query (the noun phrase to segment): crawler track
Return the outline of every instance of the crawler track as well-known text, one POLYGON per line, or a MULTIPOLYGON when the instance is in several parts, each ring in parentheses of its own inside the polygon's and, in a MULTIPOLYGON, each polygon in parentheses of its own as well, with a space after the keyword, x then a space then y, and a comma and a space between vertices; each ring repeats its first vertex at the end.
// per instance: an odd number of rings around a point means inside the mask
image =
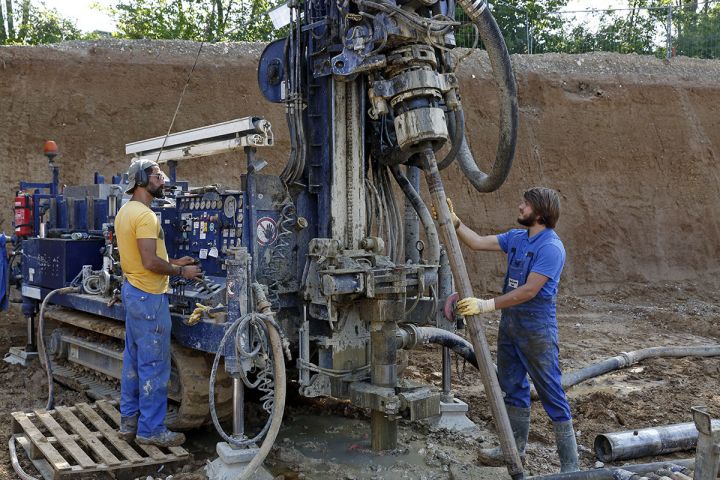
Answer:
MULTIPOLYGON (((169 405, 166 423, 171 429, 186 430, 199 427, 212 421, 209 411, 209 382, 212 357, 206 353, 192 350, 174 343, 171 347, 172 368, 169 389, 169 405)), ((122 351, 125 333, 124 324, 118 321, 79 311, 58 307, 46 310, 46 319, 55 321, 62 325, 64 330, 69 327, 80 335, 87 335, 104 346, 122 351)), ((53 368, 55 380, 73 389, 85 391, 91 398, 100 399, 112 398, 119 400, 119 386, 118 379, 84 367, 80 368, 71 362, 66 362, 53 368)), ((221 370, 218 374, 216 389, 216 403, 219 417, 224 418, 232 413, 232 380, 221 370)))

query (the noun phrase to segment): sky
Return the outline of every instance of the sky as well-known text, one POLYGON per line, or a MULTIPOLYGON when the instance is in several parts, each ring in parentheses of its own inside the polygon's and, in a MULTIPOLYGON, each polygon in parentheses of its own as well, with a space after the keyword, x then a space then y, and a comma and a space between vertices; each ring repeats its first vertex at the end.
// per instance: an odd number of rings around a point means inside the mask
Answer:
MULTIPOLYGON (((111 17, 107 14, 91 8, 91 4, 98 4, 104 6, 109 6, 114 4, 116 0, 44 0, 47 6, 55 9, 62 15, 76 21, 78 26, 82 31, 89 32, 96 30, 105 31, 114 31, 114 23, 111 17)), ((570 0, 567 7, 562 10, 578 10, 620 7, 624 7, 627 3, 622 0, 570 0)))
POLYGON ((92 4, 96 3, 103 6, 109 6, 114 4, 116 0, 43 0, 47 7, 56 9, 62 16, 75 20, 78 26, 82 31, 89 32, 97 30, 104 31, 114 31, 114 22, 110 16, 95 9, 90 8, 92 4))

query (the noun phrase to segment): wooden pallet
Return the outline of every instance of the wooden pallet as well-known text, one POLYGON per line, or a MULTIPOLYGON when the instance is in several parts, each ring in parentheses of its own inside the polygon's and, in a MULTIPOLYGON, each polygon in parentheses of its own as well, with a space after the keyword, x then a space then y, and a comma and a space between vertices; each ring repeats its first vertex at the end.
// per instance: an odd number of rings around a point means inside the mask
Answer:
POLYGON ((80 403, 71 407, 58 407, 54 410, 36 410, 31 413, 21 412, 13 412, 13 430, 18 441, 45 480, 56 480, 96 472, 107 472, 190 460, 190 454, 182 447, 161 448, 154 446, 140 445, 122 440, 118 435, 117 429, 120 422, 120 413, 116 407, 116 403, 100 400, 94 404, 80 403))

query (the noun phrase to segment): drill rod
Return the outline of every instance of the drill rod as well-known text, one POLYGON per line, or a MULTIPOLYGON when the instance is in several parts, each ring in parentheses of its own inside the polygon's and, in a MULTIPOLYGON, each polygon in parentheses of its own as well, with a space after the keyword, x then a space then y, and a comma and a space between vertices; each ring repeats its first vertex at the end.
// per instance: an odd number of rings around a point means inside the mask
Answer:
MULTIPOLYGON (((491 412, 498 430, 500 445, 507 466, 508 472, 513 479, 523 479, 524 475, 521 460, 517 449, 491 356, 484 329, 479 316, 475 315, 466 318, 471 341, 478 361, 482 382, 490 404, 491 412)), ((438 213, 438 221, 442 238, 445 245, 455 281, 461 298, 474 297, 473 290, 447 203, 446 196, 433 149, 427 148, 421 154, 426 179, 432 199, 438 213)))

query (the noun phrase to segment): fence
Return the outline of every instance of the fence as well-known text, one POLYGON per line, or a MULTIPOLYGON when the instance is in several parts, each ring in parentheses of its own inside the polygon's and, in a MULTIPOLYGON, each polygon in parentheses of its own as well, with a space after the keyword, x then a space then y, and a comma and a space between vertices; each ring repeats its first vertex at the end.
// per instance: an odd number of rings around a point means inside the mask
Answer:
MULTIPOLYGON (((582 53, 597 51, 644 54, 667 58, 677 55, 692 57, 720 59, 720 0, 709 0, 679 7, 671 5, 658 7, 579 10, 573 11, 540 12, 499 2, 493 5, 493 13, 505 37, 510 53, 582 53)), ((456 38, 459 46, 470 47, 475 43, 474 32, 471 27, 462 27, 457 31, 456 38)), ((458 10, 455 17, 461 21, 468 21, 463 11, 458 10)))

